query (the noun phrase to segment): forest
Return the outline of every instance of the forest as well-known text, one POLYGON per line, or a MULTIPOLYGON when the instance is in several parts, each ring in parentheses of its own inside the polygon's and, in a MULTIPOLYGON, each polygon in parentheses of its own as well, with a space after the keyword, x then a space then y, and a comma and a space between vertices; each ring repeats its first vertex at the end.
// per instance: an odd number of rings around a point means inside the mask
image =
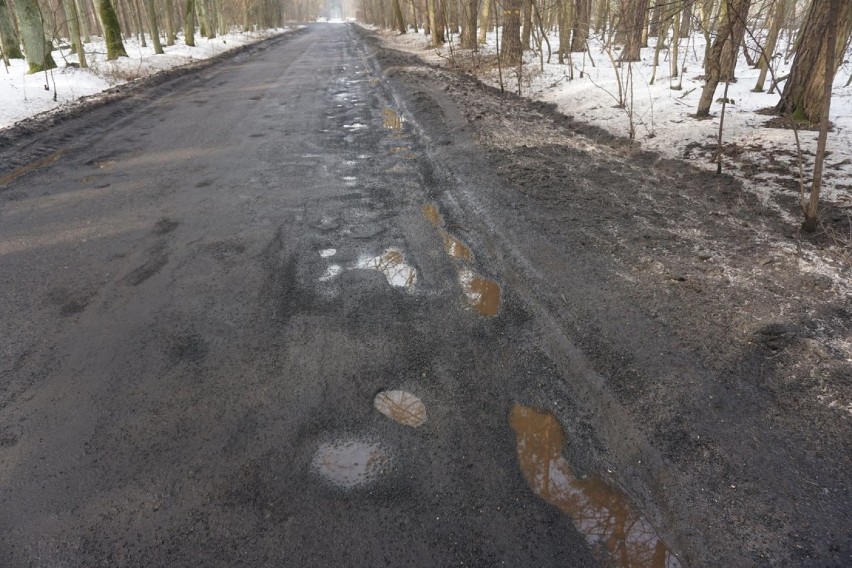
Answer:
MULTIPOLYGON (((697 120, 719 113, 722 117, 718 137, 718 167, 721 172, 725 105, 734 101, 727 96, 729 86, 737 82, 736 69, 743 62, 760 71, 750 90, 777 94, 773 108, 765 110, 784 118, 783 125, 792 130, 799 148, 798 163, 804 230, 815 231, 819 220, 819 202, 826 146, 831 125, 829 121, 832 87, 840 78, 837 72, 848 58, 852 28, 852 2, 837 0, 501 0, 490 1, 401 0, 366 0, 359 5, 359 19, 401 33, 421 31, 429 37, 432 48, 449 47, 457 53, 480 49, 494 29, 501 88, 506 74, 514 74, 518 93, 525 53, 533 52, 533 59, 556 59, 573 79, 576 57, 591 57, 590 43, 594 41, 607 56, 617 78, 616 104, 626 108, 630 103, 627 91, 635 88, 634 63, 640 61, 640 49, 653 47, 653 71, 648 82, 653 83, 660 67, 665 66, 669 78, 678 78, 686 69, 686 54, 700 38, 703 50, 701 64, 703 85, 692 115, 697 120), (797 134, 804 129, 820 131, 813 161, 805 166, 797 134)), ((669 88, 681 90, 683 81, 672 81, 669 88)), ((630 138, 636 133, 631 112, 630 138)), ((852 74, 844 80, 847 88, 852 81, 852 74)))

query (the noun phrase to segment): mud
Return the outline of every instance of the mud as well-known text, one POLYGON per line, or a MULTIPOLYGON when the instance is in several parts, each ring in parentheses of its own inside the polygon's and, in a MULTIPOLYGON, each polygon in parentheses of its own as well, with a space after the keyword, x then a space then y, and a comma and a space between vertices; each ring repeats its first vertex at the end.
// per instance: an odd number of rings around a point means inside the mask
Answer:
POLYGON ((623 493, 600 478, 592 477, 581 479, 576 476, 572 467, 561 454, 566 441, 562 427, 552 414, 515 404, 508 420, 516 435, 519 465, 532 490, 547 502, 552 504, 571 517, 578 529, 598 552, 604 564, 624 568, 680 568, 681 564, 657 535, 650 523, 635 511, 634 507, 623 493))
POLYGON ((486 241, 510 260, 502 273, 540 322, 543 349, 566 376, 553 386, 539 380, 536 399, 586 442, 572 447, 588 471, 611 471, 644 511, 662 511, 654 520, 686 565, 789 566, 843 566, 852 555, 852 536, 838 527, 848 525, 850 472, 844 456, 852 454, 850 416, 852 393, 852 262, 845 241, 799 235, 797 203, 790 201, 781 212, 761 202, 729 175, 716 176, 642 150, 640 146, 556 112, 552 105, 525 100, 480 84, 476 79, 429 65, 410 54, 383 48, 379 56, 392 82, 411 97, 410 109, 434 144, 437 159, 451 172, 440 180, 454 186, 452 199, 432 201, 486 241), (558 410, 566 399, 589 406, 583 419, 558 410))
POLYGON ((846 566, 850 557, 848 467, 849 306, 840 284, 813 262, 837 251, 816 251, 734 183, 667 162, 561 115, 361 40, 353 27, 315 26, 256 52, 160 84, 63 121, 0 149, 4 173, 69 146, 63 159, 20 176, 0 191, 0 335, 0 566, 145 566, 383 565, 430 566, 600 566, 608 557, 563 510, 563 492, 550 486, 551 503, 532 491, 508 416, 515 401, 554 415, 567 441, 553 462, 561 480, 606 480, 591 487, 625 518, 644 519, 685 566, 846 566), (428 404, 428 421, 417 428, 402 426, 372 406, 387 385, 400 385, 428 404), (489 317, 467 304, 459 271, 499 283, 499 308, 489 317), (396 251, 416 274, 415 293, 403 293, 378 268, 383 252, 396 251), (450 257, 438 229, 463 239, 473 259, 450 257), (387 107, 399 115, 401 130, 384 128, 387 107), (434 204, 437 223, 423 216, 423 204, 434 204), (104 192, 66 182, 87 178, 104 192), (341 270, 327 281, 317 282, 334 265, 341 270), (388 148, 406 146, 416 161, 388 148))

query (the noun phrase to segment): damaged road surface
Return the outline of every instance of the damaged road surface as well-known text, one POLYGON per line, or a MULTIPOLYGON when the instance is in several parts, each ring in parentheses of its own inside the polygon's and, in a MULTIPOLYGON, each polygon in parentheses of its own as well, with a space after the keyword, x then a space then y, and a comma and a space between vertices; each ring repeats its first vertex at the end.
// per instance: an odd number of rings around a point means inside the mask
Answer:
MULTIPOLYGON (((811 432, 781 413, 764 384, 740 382, 761 362, 756 351, 732 367, 714 366, 679 336, 686 324, 620 290, 628 282, 611 228, 638 211, 582 209, 594 184, 607 201, 617 186, 673 186, 684 181, 607 154, 550 112, 423 65, 412 57, 386 51, 354 26, 326 24, 277 38, 221 64, 178 76, 44 129, 35 128, 0 147, 6 169, 0 177, 0 566, 650 566, 843 565, 849 558, 848 415, 816 412, 811 432), (569 192, 554 200, 521 184, 522 159, 556 156, 574 175, 557 181, 569 192), (501 111, 549 137, 539 148, 527 133, 500 134, 501 111)), ((553 186, 553 168, 543 163, 522 178, 539 189, 553 186)))

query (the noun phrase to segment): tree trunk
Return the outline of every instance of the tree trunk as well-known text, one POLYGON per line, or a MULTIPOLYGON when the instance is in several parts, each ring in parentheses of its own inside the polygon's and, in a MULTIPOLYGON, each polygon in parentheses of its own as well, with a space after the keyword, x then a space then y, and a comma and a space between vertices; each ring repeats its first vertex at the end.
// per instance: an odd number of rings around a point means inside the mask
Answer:
POLYGON ((705 72, 706 82, 703 88, 697 111, 695 116, 702 117, 709 116, 709 111, 712 104, 716 89, 722 77, 723 54, 726 44, 730 43, 736 22, 740 19, 744 21, 749 9, 751 0, 724 0, 727 4, 727 15, 723 20, 718 30, 716 38, 713 43, 705 65, 705 72))
POLYGON ((141 11, 139 5, 139 0, 129 0, 132 4, 132 9, 135 19, 136 30, 137 36, 139 40, 142 47, 147 47, 147 40, 146 40, 144 27, 142 24, 142 18, 141 11))
POLYGON ((154 0, 144 0, 145 4, 148 25, 155 54, 164 54, 160 40, 156 9, 154 5, 154 0))
MULTIPOLYGON (((795 58, 787 81, 776 109, 780 113, 791 113, 795 119, 818 123, 822 118, 825 105, 827 56, 828 46, 824 40, 830 28, 830 0, 815 0, 810 7, 797 42, 795 58)), ((841 63, 852 32, 852 2, 840 2, 837 13, 833 68, 835 72, 841 63)))
POLYGON ((427 0, 428 8, 429 23, 431 34, 432 46, 437 48, 443 45, 444 41, 444 33, 443 18, 440 18, 440 13, 441 7, 438 0, 427 0))
POLYGON ((645 26, 645 19, 648 6, 649 0, 626 0, 622 14, 618 34, 618 42, 624 46, 620 59, 622 61, 639 61, 642 41, 643 30, 645 26))
POLYGON ((218 27, 219 35, 226 35, 229 31, 228 24, 227 24, 223 7, 222 0, 214 0, 215 7, 215 11, 216 19, 218 27))
POLYGON ((571 52, 582 52, 586 50, 590 28, 591 8, 591 0, 575 0, 574 7, 574 16, 572 24, 573 32, 571 42, 571 52))
POLYGON ((833 81, 837 66, 835 62, 837 58, 836 51, 838 40, 838 30, 839 0, 828 0, 828 26, 825 44, 826 56, 824 57, 823 106, 821 113, 820 128, 814 166, 813 184, 808 205, 805 212, 805 219, 802 229, 808 232, 815 232, 819 219, 819 211, 818 206, 822 180, 822 172, 829 126, 830 106, 833 81))
POLYGON ((200 20, 204 25, 204 30, 205 34, 208 39, 214 39, 216 36, 216 27, 210 16, 207 0, 196 0, 196 6, 200 16, 200 20))
POLYGON ((167 46, 174 46, 176 38, 174 16, 174 11, 173 0, 165 0, 165 4, 164 9, 165 13, 166 35, 166 42, 167 46))
POLYGON ((478 44, 485 44, 487 40, 487 34, 489 26, 488 22, 490 17, 491 4, 493 0, 483 0, 481 3, 481 10, 480 21, 484 23, 479 28, 478 44))
POLYGON ((522 0, 523 4, 523 19, 521 35, 521 43, 524 50, 530 49, 531 45, 532 17, 532 4, 534 0, 522 0))
POLYGON ((32 74, 43 70, 55 68, 56 65, 51 55, 45 36, 45 28, 40 8, 35 0, 14 0, 14 6, 19 25, 19 30, 24 49, 24 54, 29 67, 28 73, 32 74))
POLYGON ((724 44, 720 66, 721 72, 720 81, 729 82, 736 82, 735 72, 739 51, 743 41, 747 23, 748 9, 741 11, 736 10, 735 4, 736 0, 723 0, 722 6, 725 8, 724 17, 731 20, 730 40, 724 44))
POLYGON ((764 89, 764 84, 772 59, 780 32, 787 10, 787 4, 788 0, 776 0, 773 9, 772 19, 766 41, 760 56, 759 67, 760 71, 758 79, 753 90, 761 93, 764 89))
POLYGON ((464 5, 463 22, 461 42, 462 48, 477 50, 477 18, 479 6, 479 0, 465 0, 464 5))
POLYGON ((74 0, 63 0, 63 7, 67 18, 71 43, 75 52, 77 53, 79 66, 86 69, 88 66, 80 32, 79 18, 74 0))
POLYGON ((558 28, 560 43, 558 54, 558 60, 559 64, 564 64, 566 55, 568 54, 571 46, 571 38, 573 14, 573 0, 558 0, 558 28))
POLYGON ((87 11, 87 5, 79 0, 74 0, 75 8, 78 15, 78 20, 84 45, 91 42, 89 27, 89 15, 87 11))
POLYGON ((194 46, 196 45, 194 37, 195 29, 195 0, 186 0, 184 6, 184 21, 183 25, 185 45, 190 46, 194 46))
POLYGON ((671 72, 670 74, 672 78, 678 77, 680 73, 679 54, 679 46, 683 24, 680 14, 680 6, 681 0, 674 0, 672 8, 674 12, 672 18, 672 27, 673 25, 670 54, 671 52, 671 72))
POLYGON ((123 45, 120 27, 118 17, 110 0, 97 0, 99 18, 103 27, 104 39, 107 49, 107 60, 114 60, 121 56, 126 57, 127 53, 123 45))
POLYGON ((392 4, 394 19, 394 21, 400 34, 406 34, 406 28, 404 19, 402 11, 398 0, 392 0, 392 4))
POLYGON ((522 54, 522 46, 520 32, 521 20, 522 0, 504 0, 504 14, 501 38, 501 54, 502 60, 504 65, 515 65, 520 61, 522 54))
POLYGON ((7 3, 7 0, 0 0, 0 46, 6 58, 21 59, 25 58, 21 50, 19 37, 13 19, 11 8, 7 3))
POLYGON ((648 37, 660 37, 660 29, 663 17, 663 3, 669 4, 667 0, 654 0, 654 5, 649 24, 648 37))
POLYGON ((610 4, 609 0, 597 0, 597 8, 595 12, 595 32, 600 33, 606 29, 607 22, 609 18, 610 4))

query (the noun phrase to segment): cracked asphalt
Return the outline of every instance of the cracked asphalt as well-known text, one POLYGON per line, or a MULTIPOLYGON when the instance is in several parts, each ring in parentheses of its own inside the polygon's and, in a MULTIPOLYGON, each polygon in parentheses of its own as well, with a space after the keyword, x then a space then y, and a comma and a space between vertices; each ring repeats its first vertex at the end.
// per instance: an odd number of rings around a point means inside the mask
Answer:
MULTIPOLYGON (((748 268, 761 250, 745 237, 755 219, 777 233, 785 226, 744 198, 734 182, 655 157, 569 118, 389 49, 355 25, 314 25, 199 64, 115 90, 105 98, 0 133, 0 566, 616 566, 620 567, 845 565, 849 558, 848 425, 786 378, 796 370, 777 354, 794 359, 808 325, 842 333, 849 311, 826 286, 790 307, 791 313, 825 310, 828 316, 796 326, 776 322, 754 330, 741 321, 764 320, 778 300, 714 277, 716 260, 727 255, 748 268)), ((816 371, 843 387, 849 367, 825 348, 816 371)), ((796 291, 809 284, 796 271, 779 269, 773 281, 796 291)))
POLYGON ((0 314, 0 566, 34 566, 527 565, 594 565, 592 552, 569 518, 533 495, 517 465, 515 436, 506 423, 514 387, 549 364, 507 331, 518 317, 513 292, 493 298, 501 277, 484 250, 456 259, 445 247, 450 221, 423 214, 436 184, 425 143, 402 113, 367 47, 350 26, 316 26, 267 43, 263 47, 73 118, 32 144, 48 158, 10 177, 0 193, 0 314), (405 389, 423 401, 429 419, 418 429, 396 423, 373 408, 377 392, 405 389), (348 448, 338 476, 324 474, 318 450, 348 448), (493 315, 477 309, 490 293, 493 315), (492 291, 471 288, 474 277, 492 291), (390 251, 391 263, 371 262, 390 251), (356 463, 366 447, 368 463, 356 463))

